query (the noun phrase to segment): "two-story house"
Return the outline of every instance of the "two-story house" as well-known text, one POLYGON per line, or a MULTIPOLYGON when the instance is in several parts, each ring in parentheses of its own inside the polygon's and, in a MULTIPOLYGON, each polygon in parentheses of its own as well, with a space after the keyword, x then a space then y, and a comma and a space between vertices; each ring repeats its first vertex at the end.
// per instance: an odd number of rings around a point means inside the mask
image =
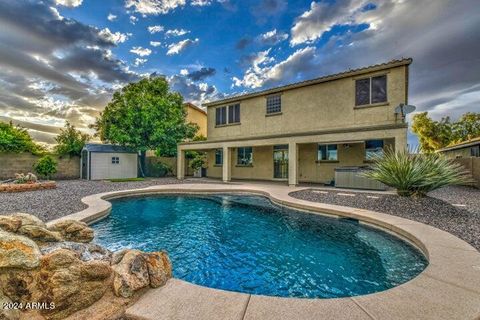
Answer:
POLYGON ((334 177, 334 169, 339 167, 364 165, 376 154, 380 153, 389 146, 397 150, 407 148, 407 125, 403 117, 394 111, 398 104, 408 104, 408 69, 413 59, 402 59, 386 63, 348 71, 262 91, 232 97, 204 104, 207 108, 208 141, 182 143, 178 145, 178 179, 184 178, 185 154, 187 150, 206 151, 208 161, 207 176, 229 181, 233 179, 284 180, 293 186, 300 182, 310 182, 329 183, 334 177))

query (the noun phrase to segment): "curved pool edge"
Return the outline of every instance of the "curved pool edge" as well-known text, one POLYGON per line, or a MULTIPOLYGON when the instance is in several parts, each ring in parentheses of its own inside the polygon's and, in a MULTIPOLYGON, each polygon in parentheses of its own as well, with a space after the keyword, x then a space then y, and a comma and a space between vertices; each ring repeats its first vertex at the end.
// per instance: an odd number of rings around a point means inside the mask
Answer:
MULTIPOLYGON (((175 314, 187 310, 176 310, 174 305, 159 304, 154 308, 141 304, 148 304, 153 294, 157 300, 163 298, 172 303, 174 297, 179 300, 179 305, 185 305, 184 300, 190 297, 191 303, 198 304, 206 303, 215 305, 215 301, 203 298, 195 298, 207 293, 213 297, 218 296, 219 308, 231 309, 237 316, 239 305, 243 305, 243 318, 277 319, 282 318, 318 318, 330 314, 334 318, 365 319, 444 319, 476 319, 480 317, 480 252, 462 240, 449 233, 421 223, 399 217, 373 211, 306 201, 290 197, 289 193, 303 189, 277 185, 245 184, 180 184, 152 186, 147 188, 107 192, 84 197, 82 201, 88 206, 85 210, 48 222, 51 224, 63 219, 75 219, 91 224, 107 216, 111 209, 110 199, 130 196, 167 193, 243 193, 267 196, 272 202, 292 208, 321 214, 325 213, 337 216, 353 218, 365 223, 380 227, 410 241, 422 251, 428 260, 429 264, 426 269, 413 279, 399 286, 376 293, 348 298, 318 299, 285 298, 253 295, 202 287, 175 279, 167 287, 150 291, 129 310, 136 315, 157 310, 163 314, 169 310, 175 314), (190 296, 190 293, 185 296, 178 292, 178 286, 187 287, 200 295, 190 296), (245 306, 242 296, 248 296, 248 301, 245 306)), ((212 308, 205 308, 205 318, 212 318, 212 308)), ((153 315, 144 318, 156 319, 153 315)))

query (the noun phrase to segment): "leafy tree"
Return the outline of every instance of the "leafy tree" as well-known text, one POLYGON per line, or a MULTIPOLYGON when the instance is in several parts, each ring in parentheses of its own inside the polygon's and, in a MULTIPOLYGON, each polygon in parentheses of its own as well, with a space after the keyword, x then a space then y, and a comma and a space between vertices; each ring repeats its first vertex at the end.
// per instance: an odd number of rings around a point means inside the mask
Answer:
POLYGON ((450 145, 456 143, 461 142, 480 136, 480 113, 466 113, 457 121, 452 123, 449 117, 442 118, 440 121, 435 121, 428 117, 428 112, 424 112, 415 115, 413 118, 412 130, 419 138, 422 151, 427 152, 432 152, 436 150, 450 145))
POLYGON ((38 154, 44 151, 43 147, 35 143, 32 139, 27 130, 19 126, 15 126, 12 122, 6 123, 0 122, 0 152, 13 152, 17 153, 24 152, 30 152, 34 154, 38 154))
POLYGON ((183 98, 179 93, 170 91, 169 86, 165 78, 152 76, 135 83, 130 83, 119 92, 115 92, 112 99, 93 126, 102 141, 129 146, 144 153, 148 150, 156 150, 158 155, 167 156, 175 156, 177 151, 177 143, 194 137, 198 129, 197 125, 186 122, 186 111, 183 105, 183 98))
POLYGON ((51 156, 47 155, 45 155, 37 161, 34 165, 34 169, 37 174, 42 177, 49 179, 57 172, 57 163, 51 156))
POLYGON ((61 132, 55 139, 58 144, 55 146, 55 150, 58 154, 63 155, 76 156, 80 156, 81 151, 85 144, 91 138, 90 135, 82 133, 67 121, 64 129, 61 130, 61 132))

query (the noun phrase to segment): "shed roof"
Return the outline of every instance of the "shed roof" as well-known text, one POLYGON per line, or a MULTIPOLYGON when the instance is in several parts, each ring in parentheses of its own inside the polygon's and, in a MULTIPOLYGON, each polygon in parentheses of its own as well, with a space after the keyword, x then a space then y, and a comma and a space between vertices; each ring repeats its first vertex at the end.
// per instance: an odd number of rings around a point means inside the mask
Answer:
POLYGON ((83 150, 86 150, 90 152, 94 152, 113 153, 136 153, 138 152, 129 147, 125 146, 110 144, 89 143, 84 146, 83 150))
POLYGON ((480 137, 478 137, 466 141, 449 146, 441 149, 437 150, 437 152, 442 152, 452 150, 460 149, 473 146, 480 145, 480 137))

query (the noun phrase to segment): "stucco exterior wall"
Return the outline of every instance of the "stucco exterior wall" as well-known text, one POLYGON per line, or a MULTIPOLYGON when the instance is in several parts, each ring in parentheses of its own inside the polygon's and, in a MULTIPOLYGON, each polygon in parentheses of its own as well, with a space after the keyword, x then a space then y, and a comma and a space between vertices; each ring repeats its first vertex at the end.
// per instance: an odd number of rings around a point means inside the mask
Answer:
MULTIPOLYGON (((14 178, 14 173, 23 173, 34 172, 33 165, 42 157, 26 153, 0 153, 0 179, 4 180, 14 178)), ((80 176, 80 161, 79 157, 72 157, 66 156, 61 158, 57 156, 53 155, 53 159, 57 162, 57 172, 53 177, 53 179, 78 179, 80 176)))
POLYGON ((443 151, 442 154, 443 154, 447 157, 453 159, 458 158, 462 158, 471 157, 471 147, 465 147, 465 148, 450 150, 443 151))
POLYGON ((202 135, 206 137, 207 137, 207 116, 205 113, 187 105, 187 116, 186 118, 187 122, 196 123, 199 127, 199 131, 198 129, 197 135, 202 135))
POLYGON ((215 108, 221 106, 208 106, 208 135, 209 141, 262 136, 266 135, 285 134, 340 128, 351 128, 377 125, 401 123, 401 119, 395 116, 394 109, 401 103, 407 103, 406 73, 407 75, 407 66, 400 66, 389 69, 330 81, 282 92, 282 113, 274 116, 266 116, 266 96, 261 96, 248 98, 238 101, 240 105, 240 124, 215 127, 215 108), (371 106, 355 107, 355 79, 387 74, 387 103, 371 106))
POLYGON ((136 178, 138 169, 137 162, 137 154, 129 153, 112 153, 90 152, 91 160, 90 159, 91 172, 91 180, 111 179, 130 178, 136 178), (112 164, 111 157, 119 157, 119 164, 112 164))

